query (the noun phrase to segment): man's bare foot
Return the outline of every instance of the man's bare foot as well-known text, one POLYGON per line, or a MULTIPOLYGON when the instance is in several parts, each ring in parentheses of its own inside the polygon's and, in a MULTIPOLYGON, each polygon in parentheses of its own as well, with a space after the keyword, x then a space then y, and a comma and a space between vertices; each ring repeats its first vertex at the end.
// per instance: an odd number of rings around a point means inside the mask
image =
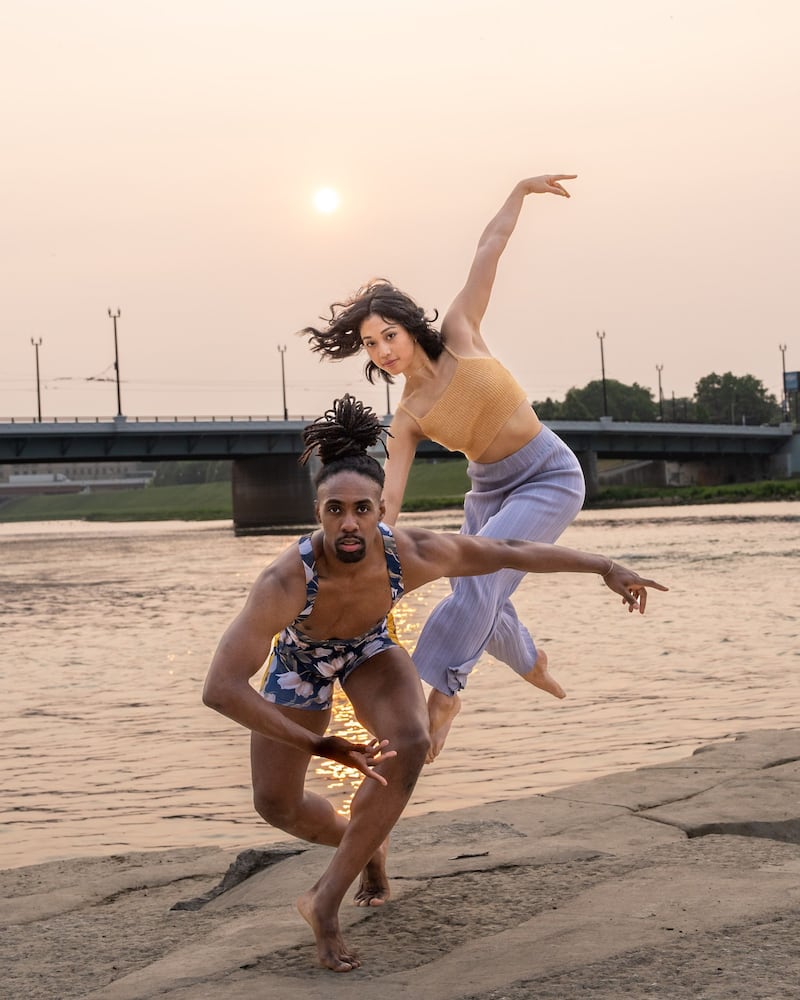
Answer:
POLYGON ((427 703, 429 717, 430 747, 426 756, 426 763, 431 763, 441 752, 452 724, 461 707, 461 701, 458 695, 446 695, 434 688, 430 692, 427 703))
POLYGON ((375 855, 365 867, 362 873, 358 889, 354 897, 354 905, 358 907, 381 906, 390 898, 390 889, 388 877, 386 873, 386 860, 388 852, 388 838, 378 849, 375 855))
POLYGON ((520 676, 526 681, 560 699, 566 698, 566 693, 562 687, 548 671, 548 662, 546 654, 543 650, 537 650, 537 657, 533 669, 526 674, 520 676))
POLYGON ((356 954, 345 945, 340 932, 337 916, 324 916, 318 912, 315 890, 311 889, 298 898, 296 905, 299 912, 311 927, 316 940, 318 961, 320 965, 335 972, 348 972, 360 967, 361 964, 356 954))

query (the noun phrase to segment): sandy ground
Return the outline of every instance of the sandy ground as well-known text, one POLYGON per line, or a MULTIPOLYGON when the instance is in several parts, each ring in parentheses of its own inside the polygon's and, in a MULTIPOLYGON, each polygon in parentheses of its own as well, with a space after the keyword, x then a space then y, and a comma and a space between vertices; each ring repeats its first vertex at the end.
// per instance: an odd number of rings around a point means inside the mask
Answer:
POLYGON ((392 902, 372 911, 343 906, 344 937, 360 953, 363 968, 341 976, 316 967, 311 932, 294 910, 293 901, 322 871, 330 852, 292 842, 241 854, 219 850, 177 850, 50 863, 0 872, 0 957, 4 998, 114 998, 336 1000, 354 995, 377 1000, 527 1000, 657 998, 705 1000, 796 998, 800 988, 800 730, 756 732, 702 749, 686 760, 601 778, 544 795, 400 821, 392 842, 392 902))

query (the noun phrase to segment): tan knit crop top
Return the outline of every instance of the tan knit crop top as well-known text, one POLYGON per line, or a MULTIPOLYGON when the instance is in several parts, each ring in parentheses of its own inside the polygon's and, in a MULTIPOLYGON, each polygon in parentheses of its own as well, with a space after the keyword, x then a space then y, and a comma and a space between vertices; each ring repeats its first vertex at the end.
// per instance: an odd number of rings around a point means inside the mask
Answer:
POLYGON ((442 445, 449 450, 462 452, 472 461, 484 453, 526 397, 524 390, 498 359, 491 357, 466 357, 457 355, 445 345, 445 349, 457 362, 453 376, 442 395, 424 417, 418 418, 403 405, 398 405, 415 420, 425 437, 442 445))

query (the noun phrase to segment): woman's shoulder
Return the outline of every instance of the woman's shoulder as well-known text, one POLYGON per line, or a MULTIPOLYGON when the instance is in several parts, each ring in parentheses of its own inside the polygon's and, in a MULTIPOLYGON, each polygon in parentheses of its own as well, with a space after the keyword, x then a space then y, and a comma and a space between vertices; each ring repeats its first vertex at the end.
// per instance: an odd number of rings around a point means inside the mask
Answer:
POLYGON ((424 436, 419 426, 418 420, 413 411, 407 404, 405 392, 396 406, 389 429, 389 449, 393 439, 399 444, 405 441, 412 443, 414 447, 424 436))

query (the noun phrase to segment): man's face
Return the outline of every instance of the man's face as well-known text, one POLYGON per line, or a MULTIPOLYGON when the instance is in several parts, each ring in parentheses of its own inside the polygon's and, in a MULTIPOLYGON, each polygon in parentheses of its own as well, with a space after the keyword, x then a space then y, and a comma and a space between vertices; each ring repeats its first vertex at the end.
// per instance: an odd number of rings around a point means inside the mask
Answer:
POLYGON ((381 486, 371 478, 356 472, 345 471, 335 474, 323 482, 317 491, 316 513, 323 530, 326 547, 333 550, 337 559, 346 563, 355 563, 365 558, 369 547, 374 541, 378 521, 383 517, 385 509, 381 497, 381 486))

